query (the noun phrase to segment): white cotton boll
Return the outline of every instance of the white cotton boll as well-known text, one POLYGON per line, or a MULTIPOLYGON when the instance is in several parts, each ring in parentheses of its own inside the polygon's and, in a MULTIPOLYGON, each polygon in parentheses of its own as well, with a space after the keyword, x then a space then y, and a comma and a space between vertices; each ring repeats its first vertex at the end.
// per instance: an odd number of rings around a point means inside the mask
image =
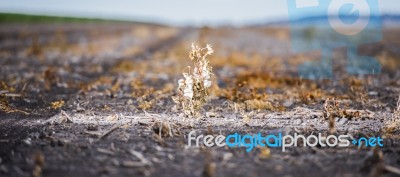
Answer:
POLYGON ((186 88, 184 90, 184 96, 191 99, 193 96, 193 81, 192 76, 188 75, 184 77, 186 77, 185 84, 186 84, 186 88))
POLYGON ((194 50, 196 49, 196 48, 194 43, 193 42, 191 46, 193 51, 194 50))
POLYGON ((196 66, 194 69, 194 74, 193 72, 194 78, 199 78, 200 76, 198 74, 198 69, 196 66))
POLYGON ((192 87, 193 83, 193 80, 191 76, 187 76, 189 77, 186 77, 185 83, 188 87, 192 87))
POLYGON ((209 75, 209 73, 206 66, 205 65, 202 69, 202 74, 203 76, 208 75, 209 75))
POLYGON ((191 87, 186 87, 184 90, 184 96, 191 99, 193 96, 193 91, 191 87))
POLYGON ((211 45, 207 44, 206 49, 207 47, 207 54, 210 55, 215 51, 213 50, 211 45))
POLYGON ((185 81, 183 79, 179 79, 178 82, 179 87, 181 87, 185 85, 185 81))
POLYGON ((205 79, 210 79, 210 73, 208 69, 207 70, 207 66, 203 66, 202 71, 202 77, 205 79))
POLYGON ((211 87, 211 81, 207 80, 204 80, 204 87, 207 88, 211 87))
POLYGON ((191 87, 193 84, 193 80, 192 76, 187 74, 187 73, 182 74, 184 75, 185 79, 185 83, 186 85, 191 87))
POLYGON ((208 73, 202 75, 203 79, 207 80, 211 78, 210 74, 208 73))

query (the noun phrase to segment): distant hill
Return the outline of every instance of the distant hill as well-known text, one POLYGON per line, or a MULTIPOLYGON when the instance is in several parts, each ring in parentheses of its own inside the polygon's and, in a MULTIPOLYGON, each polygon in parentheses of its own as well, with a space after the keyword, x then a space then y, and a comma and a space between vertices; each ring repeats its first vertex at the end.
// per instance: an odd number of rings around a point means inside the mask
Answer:
MULTIPOLYGON (((320 24, 325 21, 326 17, 327 16, 320 16, 313 16, 300 18, 296 20, 296 23, 300 23, 304 25, 309 25, 311 26, 320 24)), ((400 15, 383 15, 381 16, 372 16, 369 18, 374 19, 381 18, 382 23, 385 24, 391 23, 395 24, 400 25, 400 15)), ((273 26, 279 25, 277 26, 284 25, 289 25, 290 22, 288 21, 275 21, 271 22, 268 22, 264 24, 254 26, 274 25, 273 26)), ((343 17, 346 18, 355 18, 350 16, 348 17, 343 17)), ((368 17, 362 17, 361 18, 365 19, 368 17)))
POLYGON ((159 25, 159 24, 143 22, 134 21, 126 20, 103 19, 98 18, 70 17, 57 16, 37 15, 26 14, 8 13, 0 13, 0 24, 11 23, 131 23, 140 24, 155 25, 159 25))

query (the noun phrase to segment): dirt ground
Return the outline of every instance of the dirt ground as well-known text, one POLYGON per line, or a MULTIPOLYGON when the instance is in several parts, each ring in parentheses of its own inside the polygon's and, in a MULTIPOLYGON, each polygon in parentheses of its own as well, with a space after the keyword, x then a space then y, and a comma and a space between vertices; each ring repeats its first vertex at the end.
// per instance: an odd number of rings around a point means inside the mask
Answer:
POLYGON ((264 26, 243 28, 175 28, 156 25, 116 23, 88 24, 60 24, 0 25, 0 176, 86 176, 191 176, 195 177, 244 176, 327 177, 352 176, 398 176, 400 165, 400 110, 396 113, 400 90, 400 29, 393 27, 384 28, 384 39, 378 43, 361 46, 358 53, 377 57, 382 65, 382 73, 377 75, 357 76, 345 74, 345 47, 334 51, 334 78, 330 80, 307 80, 298 78, 297 66, 305 61, 316 61, 319 57, 318 52, 291 54, 289 30, 285 27, 264 26), (226 135, 233 132, 252 133, 262 132, 267 133, 281 132, 285 134, 301 133, 308 134, 320 133, 349 134, 354 137, 367 136, 380 136, 384 138, 384 147, 378 148, 352 146, 348 148, 304 147, 290 148, 285 152, 278 148, 258 148, 248 153, 243 148, 187 147, 187 134, 193 130, 203 134, 226 135), (177 84, 185 67, 191 64, 188 55, 192 41, 201 45, 212 44, 215 52, 210 59, 215 75, 208 102, 197 117, 185 117, 171 99, 176 93, 177 84), (338 110, 333 118, 327 118, 324 103, 330 104, 328 99, 334 99, 338 110))

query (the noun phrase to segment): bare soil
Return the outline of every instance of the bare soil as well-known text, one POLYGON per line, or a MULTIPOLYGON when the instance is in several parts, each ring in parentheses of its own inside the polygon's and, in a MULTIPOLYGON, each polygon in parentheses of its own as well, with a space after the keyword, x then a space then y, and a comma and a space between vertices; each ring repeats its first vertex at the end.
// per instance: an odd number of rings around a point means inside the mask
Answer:
POLYGON ((333 80, 304 80, 297 77, 297 66, 305 61, 319 60, 318 51, 295 55, 290 52, 290 36, 287 27, 211 28, 176 28, 143 24, 104 23, 100 24, 59 24, 1 25, 0 33, 0 176, 174 176, 284 176, 325 177, 348 176, 396 176, 400 167, 400 117, 395 111, 400 93, 400 29, 384 28, 384 38, 382 42, 359 47, 360 54, 377 57, 382 65, 382 73, 377 75, 357 76, 345 74, 345 48, 335 49, 333 70, 335 74, 333 80), (203 134, 256 133, 260 132, 267 133, 282 132, 286 134, 300 133, 309 134, 321 133, 327 135, 331 131, 336 134, 349 134, 354 137, 367 136, 380 136, 384 138, 384 147, 378 148, 352 146, 348 148, 304 147, 290 148, 285 153, 278 148, 258 148, 248 153, 243 148, 187 147, 187 134, 193 130, 203 134), (200 44, 212 43, 216 52, 210 60, 215 74, 208 102, 196 117, 186 117, 170 98, 176 94, 177 82, 186 66, 192 63, 187 57, 192 42, 200 44), (342 114, 333 117, 334 128, 329 126, 330 119, 325 116, 324 104, 329 97, 335 99, 342 114), (159 133, 160 127, 170 131, 159 133))

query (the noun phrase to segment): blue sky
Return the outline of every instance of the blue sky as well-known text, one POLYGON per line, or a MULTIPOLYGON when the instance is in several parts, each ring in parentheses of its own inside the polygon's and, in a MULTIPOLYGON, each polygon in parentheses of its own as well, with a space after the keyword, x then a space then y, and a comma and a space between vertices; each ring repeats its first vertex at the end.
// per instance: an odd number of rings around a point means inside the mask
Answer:
MULTIPOLYGON (((158 22, 178 25, 229 24, 233 24, 237 25, 263 21, 282 20, 288 19, 287 5, 285 0, 190 0, 67 0, 63 1, 57 0, 0 0, 0 12, 18 12, 34 14, 77 16, 89 17, 127 19, 158 22)), ((398 0, 379 0, 382 14, 394 14, 400 13, 400 4, 398 0)))

